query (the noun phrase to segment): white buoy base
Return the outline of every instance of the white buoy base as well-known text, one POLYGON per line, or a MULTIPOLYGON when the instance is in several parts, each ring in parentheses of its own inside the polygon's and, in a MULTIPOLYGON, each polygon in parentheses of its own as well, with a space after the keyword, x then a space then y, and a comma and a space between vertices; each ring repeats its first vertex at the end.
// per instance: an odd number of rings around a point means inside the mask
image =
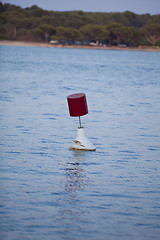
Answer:
POLYGON ((77 132, 77 136, 76 139, 75 139, 70 147, 71 150, 82 150, 91 151, 95 151, 96 149, 95 147, 85 135, 84 132, 84 128, 78 128, 77 132))

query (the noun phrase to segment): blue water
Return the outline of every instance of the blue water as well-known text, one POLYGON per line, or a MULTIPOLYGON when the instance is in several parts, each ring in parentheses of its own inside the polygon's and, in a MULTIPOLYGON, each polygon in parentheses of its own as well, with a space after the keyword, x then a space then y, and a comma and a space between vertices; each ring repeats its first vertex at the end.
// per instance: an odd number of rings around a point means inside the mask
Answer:
POLYGON ((0 224, 1 240, 54 240, 150 240, 159 239, 160 233, 160 66, 160 52, 120 51, 110 50, 71 49, 7 46, 0 46, 0 127, 1 131, 0 152, 1 159, 0 164, 0 224), (66 98, 68 95, 77 92, 82 92, 86 93, 89 111, 88 115, 82 117, 82 122, 87 136, 97 148, 96 152, 70 151, 69 147, 75 138, 78 125, 78 119, 69 116, 66 98))

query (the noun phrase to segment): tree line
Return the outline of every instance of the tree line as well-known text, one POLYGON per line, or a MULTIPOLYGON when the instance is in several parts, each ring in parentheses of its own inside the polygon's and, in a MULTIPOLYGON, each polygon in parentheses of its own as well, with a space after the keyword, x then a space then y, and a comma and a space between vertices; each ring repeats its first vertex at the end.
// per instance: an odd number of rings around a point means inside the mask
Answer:
POLYGON ((82 44, 94 43, 112 45, 124 44, 128 46, 149 45, 156 46, 160 46, 160 14, 155 15, 145 14, 140 15, 129 11, 126 11, 122 13, 118 12, 107 13, 105 12, 95 12, 73 11, 50 11, 44 10, 35 5, 31 7, 25 8, 9 4, 4 4, 0 1, 0 39, 4 40, 43 41, 48 42, 52 40, 55 42, 75 44, 77 43, 82 44))

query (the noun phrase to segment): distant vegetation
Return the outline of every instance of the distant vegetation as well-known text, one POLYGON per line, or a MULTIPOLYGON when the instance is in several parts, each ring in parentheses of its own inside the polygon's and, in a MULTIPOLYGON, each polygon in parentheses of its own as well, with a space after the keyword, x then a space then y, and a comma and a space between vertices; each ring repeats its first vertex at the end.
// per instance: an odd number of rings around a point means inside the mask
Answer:
POLYGON ((48 42, 52 40, 54 43, 73 44, 84 44, 93 43, 111 45, 118 45, 120 44, 130 46, 147 45, 160 46, 160 15, 155 15, 145 14, 139 15, 129 11, 126 11, 122 13, 116 12, 110 13, 94 12, 72 11, 66 11, 62 12, 56 11, 47 11, 40 8, 35 5, 31 7, 23 9, 21 7, 9 4, 2 4, 0 1, 0 39, 3 40, 43 41, 48 42))

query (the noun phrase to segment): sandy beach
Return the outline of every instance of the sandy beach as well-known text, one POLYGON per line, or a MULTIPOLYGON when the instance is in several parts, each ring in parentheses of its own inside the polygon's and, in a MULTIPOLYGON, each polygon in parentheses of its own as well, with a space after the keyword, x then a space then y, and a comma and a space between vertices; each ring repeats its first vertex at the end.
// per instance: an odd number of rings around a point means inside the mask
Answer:
POLYGON ((60 44, 54 45, 50 43, 38 42, 31 42, 21 41, 17 41, 1 40, 0 43, 0 45, 17 46, 27 46, 42 47, 46 47, 63 48, 73 48, 90 49, 95 49, 112 50, 120 50, 137 51, 160 51, 160 47, 145 46, 133 47, 128 47, 110 46, 91 46, 73 45, 64 45, 60 44))

